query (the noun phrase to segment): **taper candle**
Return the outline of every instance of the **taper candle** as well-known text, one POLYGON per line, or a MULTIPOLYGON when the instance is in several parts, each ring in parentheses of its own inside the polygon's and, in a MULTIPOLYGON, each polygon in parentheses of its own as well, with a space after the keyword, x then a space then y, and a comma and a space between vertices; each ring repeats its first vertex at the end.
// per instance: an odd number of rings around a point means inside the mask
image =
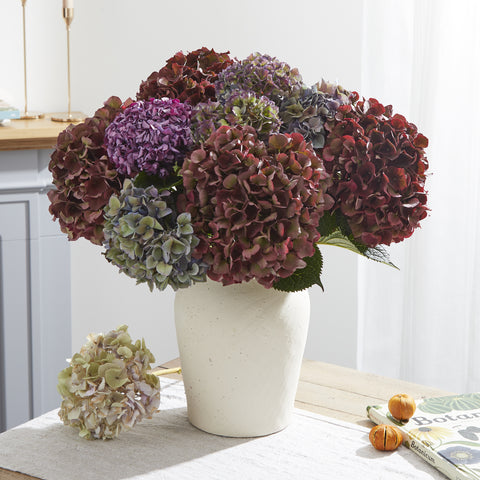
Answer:
POLYGON ((21 0, 22 5, 23 19, 23 39, 24 73, 24 90, 25 104, 24 113, 20 117, 20 119, 36 119, 41 118, 45 115, 40 112, 34 112, 28 111, 27 96, 27 66, 26 43, 26 25, 25 16, 26 0, 21 0))
POLYGON ((71 111, 70 73, 70 28, 74 15, 73 0, 63 0, 63 7, 62 12, 64 20, 65 20, 67 37, 67 77, 68 99, 68 113, 57 115, 51 117, 51 121, 64 122, 79 122, 85 119, 85 116, 77 111, 74 116, 71 111))

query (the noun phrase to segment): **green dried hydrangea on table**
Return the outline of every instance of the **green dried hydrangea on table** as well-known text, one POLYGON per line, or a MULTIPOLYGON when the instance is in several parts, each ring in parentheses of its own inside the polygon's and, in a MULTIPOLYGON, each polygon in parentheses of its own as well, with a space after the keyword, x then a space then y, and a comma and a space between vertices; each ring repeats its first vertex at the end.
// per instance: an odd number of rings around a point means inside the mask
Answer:
POLYGON ((79 429, 79 435, 87 439, 113 439, 123 430, 128 430, 144 418, 151 418, 160 405, 160 383, 158 377, 150 373, 151 363, 155 361, 152 354, 147 348, 143 339, 133 343, 127 331, 127 326, 123 325, 105 334, 92 334, 87 337, 88 341, 70 360, 70 366, 59 373, 58 390, 63 399, 59 413, 60 417, 65 424, 79 429))

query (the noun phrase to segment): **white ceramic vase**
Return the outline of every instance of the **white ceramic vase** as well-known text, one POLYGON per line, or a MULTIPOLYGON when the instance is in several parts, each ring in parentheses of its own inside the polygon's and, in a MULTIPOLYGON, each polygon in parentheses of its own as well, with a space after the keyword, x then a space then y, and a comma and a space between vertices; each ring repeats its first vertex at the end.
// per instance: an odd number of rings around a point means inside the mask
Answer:
POLYGON ((290 424, 306 339, 310 313, 310 303, 308 291, 287 293, 265 288, 254 281, 225 287, 219 282, 208 281, 177 292, 175 300, 175 321, 187 402, 189 422, 200 429, 213 434, 235 437, 251 437, 267 435, 283 429, 290 424))

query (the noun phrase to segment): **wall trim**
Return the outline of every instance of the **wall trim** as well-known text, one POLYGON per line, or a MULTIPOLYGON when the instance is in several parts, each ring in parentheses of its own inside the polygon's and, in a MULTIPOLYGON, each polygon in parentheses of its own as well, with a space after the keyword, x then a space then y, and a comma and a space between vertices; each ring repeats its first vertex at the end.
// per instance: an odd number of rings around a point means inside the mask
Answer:
POLYGON ((0 194, 30 193, 45 193, 55 188, 55 186, 51 183, 43 182, 41 183, 32 183, 14 184, 10 185, 0 186, 0 194))

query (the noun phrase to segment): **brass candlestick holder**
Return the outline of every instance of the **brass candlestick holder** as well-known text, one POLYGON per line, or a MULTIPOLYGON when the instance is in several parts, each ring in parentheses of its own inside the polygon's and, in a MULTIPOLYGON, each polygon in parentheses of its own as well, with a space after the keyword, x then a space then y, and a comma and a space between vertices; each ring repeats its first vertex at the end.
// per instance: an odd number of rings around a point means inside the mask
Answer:
POLYGON ((67 49, 68 89, 68 112, 56 115, 51 117, 51 121, 62 122, 72 122, 70 123, 80 122, 84 120, 86 116, 78 112, 71 112, 71 92, 70 63, 70 27, 73 20, 74 12, 74 8, 63 8, 63 17, 65 21, 66 25, 67 35, 67 49))
POLYGON ((20 119, 38 119, 44 117, 44 113, 38 112, 28 112, 27 93, 27 72, 26 49, 26 11, 25 13, 26 5, 26 0, 21 0, 22 5, 23 19, 23 42, 24 64, 24 92, 25 102, 24 113, 20 115, 20 119))

